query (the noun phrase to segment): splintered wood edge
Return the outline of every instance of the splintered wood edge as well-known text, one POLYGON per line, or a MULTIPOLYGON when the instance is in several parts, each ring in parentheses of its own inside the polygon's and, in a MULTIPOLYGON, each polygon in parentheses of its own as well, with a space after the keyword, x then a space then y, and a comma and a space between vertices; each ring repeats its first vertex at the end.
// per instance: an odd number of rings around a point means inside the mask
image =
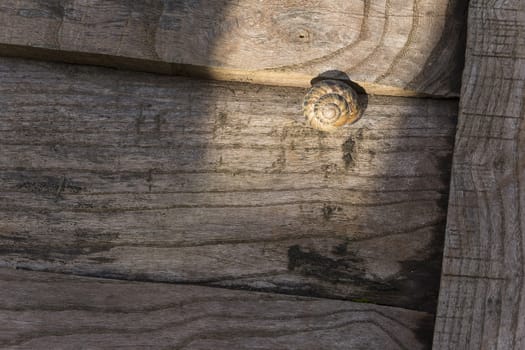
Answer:
MULTIPOLYGON (((286 71, 272 70, 258 70, 254 71, 173 63, 109 55, 80 52, 63 51, 37 47, 4 44, 0 44, 0 56, 24 58, 49 61, 110 67, 113 68, 190 77, 213 80, 250 83, 262 85, 281 86, 307 88, 311 86, 311 81, 314 77, 304 74, 286 71)), ((388 96, 409 97, 456 98, 458 94, 451 94, 444 96, 426 94, 413 90, 361 81, 353 81, 364 89, 367 94, 388 96)))

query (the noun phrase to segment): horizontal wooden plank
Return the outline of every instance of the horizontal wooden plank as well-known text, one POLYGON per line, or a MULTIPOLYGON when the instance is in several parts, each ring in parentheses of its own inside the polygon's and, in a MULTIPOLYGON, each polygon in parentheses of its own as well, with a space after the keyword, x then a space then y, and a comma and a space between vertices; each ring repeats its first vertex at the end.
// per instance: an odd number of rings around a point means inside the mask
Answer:
POLYGON ((525 349, 525 243, 525 187, 525 140, 523 134, 525 124, 525 1, 492 2, 480 0, 471 0, 469 7, 469 31, 458 128, 449 206, 442 280, 434 343, 434 349, 525 349))
POLYGON ((330 135, 305 127, 300 113, 304 89, 202 81, 92 67, 45 63, 4 58, 0 60, 0 225, 0 265, 131 279, 173 281, 350 299, 362 298, 379 303, 432 311, 437 297, 451 154, 457 101, 370 96, 363 119, 330 135))
POLYGON ((312 349, 428 349, 433 320, 430 314, 396 308, 349 302, 202 287, 151 283, 129 282, 6 269, 0 269, 0 346, 4 349, 104 349, 127 348, 154 349, 312 349))
POLYGON ((464 49, 464 30, 466 15, 466 2, 459 0, 393 0, 349 1, 345 0, 308 2, 297 0, 197 1, 127 0, 66 2, 33 0, 4 0, 0 6, 0 54, 59 60, 88 64, 106 65, 165 73, 188 74, 216 79, 237 80, 266 84, 305 87, 317 75, 333 70, 342 71, 361 84, 369 93, 406 96, 421 94, 444 96, 458 96, 464 49))

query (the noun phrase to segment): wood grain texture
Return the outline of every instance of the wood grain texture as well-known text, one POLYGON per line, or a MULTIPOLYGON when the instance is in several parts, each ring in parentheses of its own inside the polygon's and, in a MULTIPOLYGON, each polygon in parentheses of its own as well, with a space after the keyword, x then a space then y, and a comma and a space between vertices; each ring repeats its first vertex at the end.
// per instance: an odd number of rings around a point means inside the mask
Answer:
POLYGON ((222 0, 218 1, 200 0, 167 1, 159 0, 83 0, 53 1, 31 0, 3 0, 0 6, 0 55, 17 55, 138 69, 158 72, 195 74, 216 79, 238 80, 265 84, 307 87, 314 76, 332 70, 344 71, 353 80, 362 83, 369 93, 403 95, 422 94, 457 97, 460 84, 459 79, 463 62, 466 1, 457 0, 326 0, 310 2, 299 0, 244 1, 222 0))
POLYGON ((99 68, 2 58, 0 62, 0 248, 0 265, 130 279, 182 282, 350 299, 362 298, 379 303, 426 310, 435 309, 440 271, 451 154, 457 106, 456 101, 383 97, 370 97, 363 119, 330 135, 304 126, 301 103, 305 89, 211 82, 99 68))
POLYGON ((525 1, 486 1, 476 0, 470 2, 467 51, 453 169, 441 289, 434 343, 435 349, 525 349, 524 243, 525 169, 525 139, 523 133, 525 113, 525 1))
POLYGON ((151 283, 129 282, 6 269, 0 269, 0 348, 5 349, 119 349, 123 348, 142 349, 305 349, 362 349, 416 350, 429 348, 433 321, 431 314, 395 308, 349 302, 202 287, 151 283))

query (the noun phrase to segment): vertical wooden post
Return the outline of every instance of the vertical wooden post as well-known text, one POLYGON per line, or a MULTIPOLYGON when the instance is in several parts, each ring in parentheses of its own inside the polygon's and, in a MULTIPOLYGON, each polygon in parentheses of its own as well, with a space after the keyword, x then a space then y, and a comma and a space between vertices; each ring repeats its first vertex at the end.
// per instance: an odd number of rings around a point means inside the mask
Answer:
POLYGON ((434 349, 525 349, 525 293, 524 289, 525 239, 524 225, 525 187, 525 137, 522 132, 525 113, 525 0, 505 1, 475 0, 470 2, 466 62, 463 78, 458 129, 454 154, 450 200, 440 296, 434 338, 434 349))

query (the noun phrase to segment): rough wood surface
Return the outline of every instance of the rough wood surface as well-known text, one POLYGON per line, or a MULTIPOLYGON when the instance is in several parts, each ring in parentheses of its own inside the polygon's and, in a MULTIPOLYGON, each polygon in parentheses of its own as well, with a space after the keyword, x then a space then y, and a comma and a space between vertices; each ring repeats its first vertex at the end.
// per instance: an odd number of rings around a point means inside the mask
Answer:
POLYGON ((389 97, 370 97, 363 119, 330 135, 305 127, 300 105, 306 89, 212 82, 90 67, 2 58, 0 62, 0 265, 132 279, 175 281, 340 298, 362 298, 379 303, 433 311, 437 297, 456 109, 456 101, 389 97))
POLYGON ((435 349, 525 349, 525 294, 524 290, 525 238, 523 209, 525 205, 525 138, 523 134, 525 113, 525 1, 489 1, 473 0, 470 5, 467 50, 455 151, 440 297, 434 343, 435 349))
POLYGON ((345 71, 353 80, 361 82, 370 93, 408 95, 421 93, 457 97, 464 50, 464 31, 466 0, 324 0, 311 2, 300 0, 243 1, 223 0, 183 0, 179 1, 147 0, 46 1, 38 0, 3 0, 0 5, 0 48, 1 55, 19 55, 172 73, 196 74, 212 78, 248 81, 273 85, 308 86, 312 77, 330 70, 345 71))
POLYGON ((415 350, 429 348, 433 321, 431 314, 395 308, 343 301, 326 300, 214 288, 153 283, 128 282, 6 269, 0 269, 0 348, 5 349, 113 349, 117 348, 148 349, 302 349, 362 349, 415 350))

